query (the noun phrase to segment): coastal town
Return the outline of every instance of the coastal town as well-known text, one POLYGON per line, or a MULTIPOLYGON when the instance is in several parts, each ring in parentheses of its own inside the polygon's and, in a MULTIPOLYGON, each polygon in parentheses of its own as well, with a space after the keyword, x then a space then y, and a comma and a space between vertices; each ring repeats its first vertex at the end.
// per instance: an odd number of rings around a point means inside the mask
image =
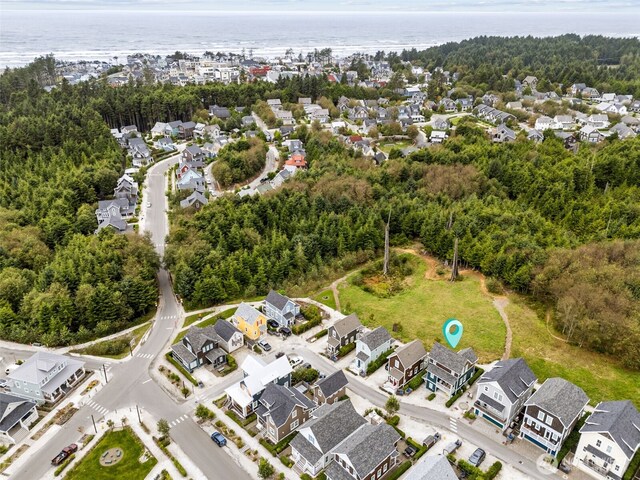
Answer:
MULTIPOLYGON (((459 83, 459 74, 437 67, 430 71, 407 60, 394 69, 384 56, 358 55, 336 58, 329 49, 271 59, 235 54, 132 55, 109 62, 57 62, 55 82, 45 88, 49 93, 99 80, 116 91, 134 85, 163 85, 170 90, 192 85, 254 85, 320 81, 367 92, 361 96, 270 96, 243 103, 203 103, 189 115, 137 121, 123 115, 109 131, 126 161, 112 191, 95 201, 95 226, 87 236, 145 236, 162 259, 158 266, 159 295, 147 318, 129 328, 71 346, 1 341, 0 428, 2 474, 15 479, 91 478, 93 471, 116 472, 124 478, 395 480, 513 479, 640 480, 640 411, 632 398, 589 398, 590 380, 580 382, 565 378, 561 370, 541 378, 512 342, 512 323, 520 312, 506 311, 507 289, 491 291, 491 279, 458 260, 458 236, 452 258, 437 259, 410 241, 390 243, 391 208, 385 224, 384 259, 379 265, 372 257, 348 267, 343 275, 298 295, 276 287, 196 308, 177 290, 187 281, 168 266, 178 255, 170 242, 188 237, 182 214, 212 230, 221 228, 203 214, 218 201, 248 202, 298 188, 300 178, 311 178, 311 160, 320 141, 344 150, 352 163, 365 172, 383 169, 392 160, 440 151, 450 143, 472 141, 475 135, 492 145, 540 145, 550 140, 564 153, 575 154, 582 148, 632 143, 640 132, 640 99, 580 83, 562 86, 523 72, 502 92, 469 88, 459 83), (497 347, 465 337, 465 348, 455 348, 440 332, 447 315, 433 322, 435 334, 410 329, 399 321, 386 322, 376 308, 396 292, 381 294, 370 310, 343 293, 353 287, 368 294, 388 275, 390 256, 419 266, 401 276, 398 298, 418 281, 454 285, 460 267, 462 283, 478 282, 478 302, 498 320, 483 332, 497 347)), ((256 244, 260 235, 248 220, 244 228, 228 232, 229 242, 256 244)), ((559 338, 546 321, 542 335, 550 342, 559 338)), ((220 263, 219 254, 203 255, 193 262, 220 263)), ((261 209, 255 215, 273 222, 274 213, 261 209)), ((200 288, 219 296, 219 282, 200 288)), ((420 315, 408 305, 398 316, 420 315)), ((617 212, 602 220, 608 229, 617 212)), ((135 259, 122 268, 134 270, 135 259)))

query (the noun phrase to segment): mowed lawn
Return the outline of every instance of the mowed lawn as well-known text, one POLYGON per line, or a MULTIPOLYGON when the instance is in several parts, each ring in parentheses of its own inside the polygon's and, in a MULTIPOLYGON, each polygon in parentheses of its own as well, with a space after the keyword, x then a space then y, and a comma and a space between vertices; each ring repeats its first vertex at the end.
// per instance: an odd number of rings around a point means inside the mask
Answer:
POLYGON ((426 264, 421 258, 413 256, 414 273, 406 279, 409 286, 399 293, 389 298, 380 298, 363 290, 347 281, 339 285, 340 301, 343 311, 356 312, 363 324, 369 327, 385 326, 393 336, 404 342, 419 338, 429 350, 435 341, 444 342, 442 327, 445 321, 450 318, 456 318, 463 324, 464 332, 461 341, 456 350, 467 347, 473 347, 482 363, 498 360, 504 353, 506 329, 499 314, 494 307, 490 298, 482 293, 479 280, 475 277, 467 276, 460 281, 452 283, 445 280, 433 280, 425 278, 426 264), (402 325, 402 332, 391 332, 394 322, 402 325))
POLYGON ((312 297, 312 299, 329 307, 335 310, 336 308, 335 298, 331 289, 327 289, 319 293, 312 297))
POLYGON ((148 458, 143 464, 138 461, 145 450, 142 443, 129 427, 122 430, 108 431, 96 445, 64 478, 68 480, 110 480, 116 478, 120 480, 143 480, 156 464, 157 460, 153 457, 148 458), (117 447, 123 449, 123 456, 121 461, 111 466, 100 466, 100 457, 106 450, 117 447))
POLYGON ((561 377, 581 387, 590 398, 592 406, 603 400, 631 400, 640 409, 640 372, 626 370, 617 365, 615 359, 568 344, 551 336, 549 330, 555 335, 561 337, 551 326, 547 329, 543 313, 539 314, 528 306, 524 298, 510 294, 510 303, 506 309, 513 332, 512 357, 523 357, 541 381, 551 377, 561 377))

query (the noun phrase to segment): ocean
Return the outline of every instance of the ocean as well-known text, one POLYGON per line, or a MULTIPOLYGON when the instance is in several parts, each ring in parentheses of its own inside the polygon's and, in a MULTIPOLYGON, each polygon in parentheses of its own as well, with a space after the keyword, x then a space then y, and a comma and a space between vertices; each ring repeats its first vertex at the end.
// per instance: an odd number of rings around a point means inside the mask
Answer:
POLYGON ((640 33, 638 17, 629 13, 485 13, 417 12, 317 13, 313 12, 285 13, 102 11, 59 10, 55 11, 4 11, 0 12, 0 68, 24 65, 37 56, 50 53, 63 60, 109 60, 138 52, 168 55, 178 50, 196 54, 206 51, 236 52, 271 57, 282 55, 291 47, 296 54, 329 47, 335 56, 343 56, 354 52, 399 51, 405 48, 421 49, 451 41, 457 41, 481 35, 513 36, 518 35, 551 36, 565 33, 596 34, 620 37, 638 37, 640 33))

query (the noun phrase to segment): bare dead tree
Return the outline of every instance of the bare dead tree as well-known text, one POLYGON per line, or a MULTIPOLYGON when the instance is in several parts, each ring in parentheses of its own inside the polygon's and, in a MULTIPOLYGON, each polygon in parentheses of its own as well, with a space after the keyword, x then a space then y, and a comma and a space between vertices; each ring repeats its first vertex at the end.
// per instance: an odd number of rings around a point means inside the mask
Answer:
POLYGON ((389 263, 390 259, 389 244, 390 228, 391 208, 390 210, 388 220, 385 226, 385 244, 383 268, 383 274, 386 278, 389 272, 389 263))
POLYGON ((458 239, 456 236, 454 243, 454 252, 452 264, 451 276, 450 281, 453 282, 457 279, 459 273, 458 268, 459 261, 458 258, 458 239))

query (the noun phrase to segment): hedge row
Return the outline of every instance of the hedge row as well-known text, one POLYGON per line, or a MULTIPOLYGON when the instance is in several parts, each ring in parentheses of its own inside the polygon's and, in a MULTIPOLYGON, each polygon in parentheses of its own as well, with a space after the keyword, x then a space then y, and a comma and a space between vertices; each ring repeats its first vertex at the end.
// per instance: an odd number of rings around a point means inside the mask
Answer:
POLYGON ((366 373, 368 375, 370 375, 379 369, 383 365, 385 364, 389 355, 393 353, 394 349, 390 349, 382 353, 375 361, 370 363, 367 368, 366 373))
POLYGON ((338 351, 337 357, 339 358, 343 357, 352 351, 356 348, 356 343, 354 342, 349 344, 348 344, 340 348, 338 351))
POLYGON ((581 429, 589 415, 589 413, 585 413, 582 417, 576 424, 565 441, 560 451, 556 458, 559 465, 567 454, 571 451, 576 449, 579 442, 580 436, 579 430, 581 429))
POLYGON ((387 478, 387 480, 396 480, 401 476, 412 466, 412 462, 410 460, 406 460, 397 467, 387 478))
POLYGON ((259 443, 265 447, 274 457, 281 453, 282 451, 286 449, 289 444, 297 434, 299 432, 294 432, 289 435, 276 444, 275 445, 263 438, 259 439, 259 443))
POLYGON ((180 363, 173 358, 171 352, 167 352, 165 356, 168 361, 179 370, 180 373, 191 382, 194 386, 198 386, 198 382, 180 363))
POLYGON ((313 320, 309 320, 301 324, 292 326, 292 330, 293 334, 299 335, 307 331, 316 326, 321 324, 322 318, 318 318, 313 320))

